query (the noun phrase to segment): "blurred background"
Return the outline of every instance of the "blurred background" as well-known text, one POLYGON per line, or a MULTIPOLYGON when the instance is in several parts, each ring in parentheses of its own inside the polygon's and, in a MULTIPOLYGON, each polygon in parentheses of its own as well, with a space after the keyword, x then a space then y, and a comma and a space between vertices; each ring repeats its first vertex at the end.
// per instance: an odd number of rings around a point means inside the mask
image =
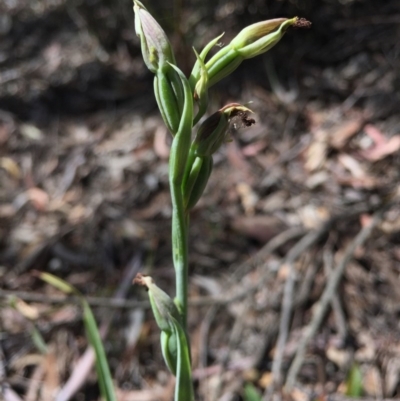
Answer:
MULTIPOLYGON (((400 396, 400 306, 400 212, 398 206, 400 169, 400 3, 396 0, 244 0, 180 0, 160 2, 149 0, 144 3, 169 35, 180 68, 188 75, 195 59, 192 46, 199 50, 224 31, 222 44, 226 44, 245 26, 268 18, 301 16, 313 22, 310 30, 289 30, 281 42, 268 53, 244 62, 232 75, 212 88, 210 114, 229 102, 248 104, 255 112, 256 126, 232 131, 232 140, 215 155, 215 168, 204 196, 191 215, 190 246, 190 279, 192 351, 196 389, 199 400, 251 400, 249 390, 261 394, 271 386, 274 358, 283 351, 280 369, 284 381, 297 350, 297 344, 326 285, 329 272, 340 264, 347 248, 385 204, 390 205, 375 223, 375 229, 352 251, 339 287, 305 353, 291 398, 300 401, 329 395, 343 400, 349 394, 377 399, 400 396), (284 285, 289 276, 294 279, 290 296, 293 304, 286 345, 279 351, 276 346, 284 285), (313 232, 318 235, 287 263, 298 241, 313 232)), ((78 305, 60 299, 60 293, 39 281, 31 272, 48 271, 75 285, 92 303, 99 324, 113 323, 104 341, 120 400, 171 400, 173 384, 160 355, 158 328, 144 303, 147 294, 129 283, 138 270, 152 275, 158 285, 173 295, 174 281, 170 247, 170 205, 167 173, 170 138, 158 113, 152 90, 153 75, 145 68, 135 32, 132 3, 128 0, 0 0, 0 380, 25 400, 98 400, 99 396, 94 372, 82 373, 84 384, 63 398, 55 398, 74 371, 87 345, 78 305), (48 351, 40 353, 32 331, 38 331, 48 351), (111 299, 121 298, 117 306, 111 299)))

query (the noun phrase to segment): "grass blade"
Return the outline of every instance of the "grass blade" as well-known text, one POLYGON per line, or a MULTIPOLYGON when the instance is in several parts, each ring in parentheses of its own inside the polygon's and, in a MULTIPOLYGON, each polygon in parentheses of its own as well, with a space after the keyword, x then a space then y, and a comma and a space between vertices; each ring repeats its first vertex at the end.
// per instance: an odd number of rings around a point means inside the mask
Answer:
POLYGON ((88 303, 76 288, 65 281, 51 274, 43 272, 38 274, 38 277, 49 284, 68 294, 74 294, 79 297, 83 310, 83 320, 87 335, 88 340, 90 344, 94 349, 96 357, 95 362, 101 394, 106 401, 116 401, 116 398, 111 375, 103 344, 94 315, 88 303))

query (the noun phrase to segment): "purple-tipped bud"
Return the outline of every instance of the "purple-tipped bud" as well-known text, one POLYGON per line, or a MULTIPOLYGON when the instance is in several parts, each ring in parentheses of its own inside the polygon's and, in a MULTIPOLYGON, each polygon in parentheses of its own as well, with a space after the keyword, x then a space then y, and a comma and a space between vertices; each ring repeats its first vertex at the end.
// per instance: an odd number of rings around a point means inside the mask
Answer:
POLYGON ((164 31, 158 23, 147 10, 141 2, 137 0, 134 0, 135 24, 135 30, 140 39, 142 52, 145 63, 149 70, 154 73, 163 69, 170 63, 172 64, 176 64, 172 48, 168 39, 164 31))

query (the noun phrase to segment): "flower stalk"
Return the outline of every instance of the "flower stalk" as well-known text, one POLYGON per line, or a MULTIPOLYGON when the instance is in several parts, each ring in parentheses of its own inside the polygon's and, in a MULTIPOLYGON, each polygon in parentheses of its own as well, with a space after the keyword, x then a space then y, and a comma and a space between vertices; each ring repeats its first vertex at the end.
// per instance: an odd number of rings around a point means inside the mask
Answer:
POLYGON ((147 67, 154 75, 154 90, 157 103, 162 117, 173 138, 171 147, 169 163, 169 178, 172 206, 172 250, 176 287, 176 295, 174 301, 148 277, 138 276, 135 283, 147 286, 154 316, 161 331, 161 347, 165 361, 169 369, 177 378, 175 393, 175 401, 192 401, 194 397, 191 375, 189 337, 187 333, 188 295, 188 242, 189 212, 197 203, 205 189, 213 168, 213 155, 229 138, 228 132, 231 124, 239 118, 243 126, 252 126, 255 122, 250 116, 251 110, 237 103, 228 104, 203 121, 198 128, 196 135, 192 138, 193 127, 198 123, 207 111, 210 87, 234 71, 243 60, 257 56, 267 51, 279 42, 289 27, 305 26, 305 20, 279 18, 254 24, 242 30, 231 42, 206 61, 209 52, 217 43, 222 35, 211 41, 199 54, 195 51, 197 61, 188 80, 177 65, 171 45, 163 29, 139 0, 134 0, 135 29, 140 41, 143 58, 147 67))

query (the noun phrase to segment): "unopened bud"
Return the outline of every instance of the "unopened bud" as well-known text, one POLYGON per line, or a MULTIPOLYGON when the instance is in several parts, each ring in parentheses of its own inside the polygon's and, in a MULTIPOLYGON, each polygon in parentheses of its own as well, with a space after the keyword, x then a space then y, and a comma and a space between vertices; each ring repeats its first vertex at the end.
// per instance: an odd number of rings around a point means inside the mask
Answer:
POLYGON ((289 26, 294 24, 296 18, 289 20, 285 18, 278 18, 255 23, 245 28, 232 40, 229 46, 239 52, 245 59, 254 57, 268 50, 278 43, 289 26))
POLYGON ((282 18, 267 20, 253 24, 245 28, 231 41, 229 45, 222 49, 211 58, 206 64, 209 77, 209 87, 233 72, 241 63, 245 59, 253 58, 269 50, 278 43, 290 26, 299 27, 299 28, 308 27, 312 24, 307 21, 296 17, 291 19, 282 18))
POLYGON ((140 39, 142 52, 145 63, 149 70, 154 73, 164 69, 170 63, 175 64, 175 60, 172 48, 168 39, 164 31, 158 23, 139 0, 134 0, 135 24, 135 30, 140 39))
POLYGON ((156 285, 151 277, 143 275, 139 273, 134 280, 134 283, 147 287, 152 310, 158 326, 161 331, 161 348, 164 359, 171 372, 175 375, 179 374, 179 367, 184 362, 190 365, 190 359, 188 356, 184 361, 182 349, 188 351, 187 337, 181 325, 181 319, 177 308, 173 300, 162 290, 156 285))
POLYGON ((150 276, 145 276, 139 273, 134 280, 134 283, 147 287, 152 310, 158 326, 160 330, 168 332, 172 332, 172 327, 171 316, 180 322, 180 316, 177 308, 174 302, 167 293, 158 287, 150 276))

